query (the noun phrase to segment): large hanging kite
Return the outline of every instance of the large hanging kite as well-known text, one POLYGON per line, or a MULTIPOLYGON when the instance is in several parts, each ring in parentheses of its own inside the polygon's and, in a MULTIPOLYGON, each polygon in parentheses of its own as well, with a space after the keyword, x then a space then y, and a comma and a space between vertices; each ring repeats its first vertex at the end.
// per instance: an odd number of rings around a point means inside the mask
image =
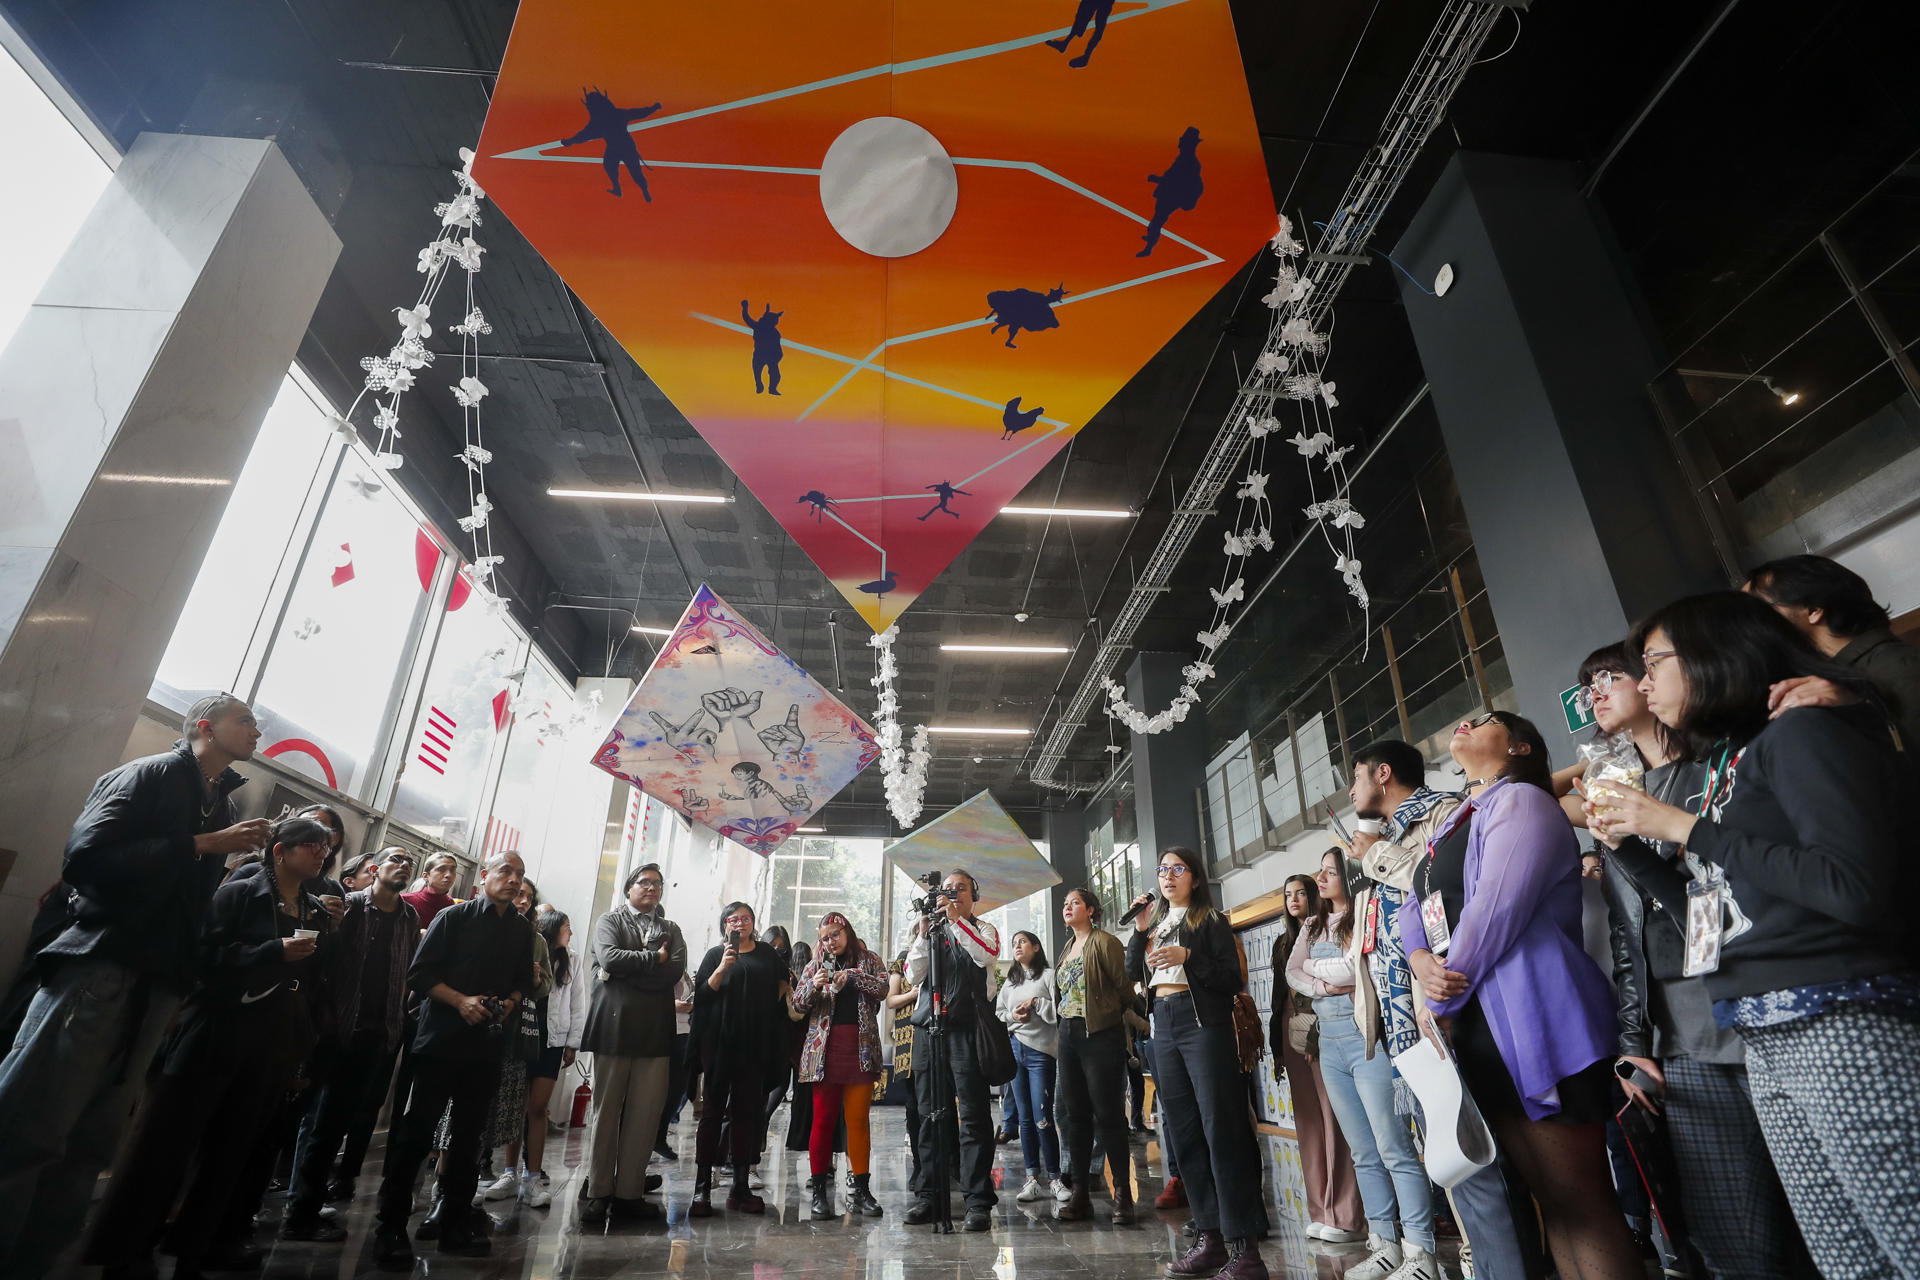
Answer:
POLYGON ((474 173, 506 213, 876 630, 885 628, 1273 232, 1273 201, 1226 0, 911 0, 749 0, 720 6, 646 0, 523 0, 488 116, 474 173))
POLYGON ((680 813, 761 854, 771 853, 880 754, 872 729, 703 584, 595 755, 593 764, 637 787, 680 813))

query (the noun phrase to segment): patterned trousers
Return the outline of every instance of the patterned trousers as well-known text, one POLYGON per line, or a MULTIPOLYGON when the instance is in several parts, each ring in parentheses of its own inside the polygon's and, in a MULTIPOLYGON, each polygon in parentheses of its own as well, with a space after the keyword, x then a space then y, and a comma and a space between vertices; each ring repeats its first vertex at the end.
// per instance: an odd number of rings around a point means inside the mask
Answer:
POLYGON ((1755 1112, 1804 1238, 1822 1274, 1830 1280, 1914 1280, 1920 1276, 1920 1255, 1913 1247, 1920 1234, 1920 1095, 1914 1088, 1914 1064, 1920 1061, 1920 1024, 1857 1005, 1841 1003, 1813 1016, 1762 1028, 1741 1028, 1755 1112))
POLYGON ((1673 1058, 1661 1063, 1665 1079, 1664 1106, 1689 1241, 1698 1249, 1715 1280, 1799 1280, 1812 1270, 1756 1115, 1745 1066, 1673 1058))

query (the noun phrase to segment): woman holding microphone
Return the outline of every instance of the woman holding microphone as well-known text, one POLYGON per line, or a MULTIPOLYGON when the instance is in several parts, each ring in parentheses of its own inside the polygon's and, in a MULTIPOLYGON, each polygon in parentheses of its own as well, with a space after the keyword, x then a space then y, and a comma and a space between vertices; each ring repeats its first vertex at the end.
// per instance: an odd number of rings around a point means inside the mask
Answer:
MULTIPOLYGON (((1196 1235, 1194 1248, 1165 1268, 1171 1278, 1221 1275, 1228 1280, 1266 1280, 1268 1273, 1257 1244, 1265 1225, 1259 1164, 1240 1069, 1233 1020, 1234 997, 1244 986, 1239 952, 1227 918, 1212 905, 1202 860, 1189 849, 1171 845, 1161 852, 1156 874, 1162 902, 1151 915, 1138 914, 1127 947, 1128 975, 1145 982, 1151 997, 1157 1088, 1165 1109, 1167 1129, 1191 1206, 1196 1235)), ((1132 903, 1135 913, 1155 900, 1145 893, 1132 903)))

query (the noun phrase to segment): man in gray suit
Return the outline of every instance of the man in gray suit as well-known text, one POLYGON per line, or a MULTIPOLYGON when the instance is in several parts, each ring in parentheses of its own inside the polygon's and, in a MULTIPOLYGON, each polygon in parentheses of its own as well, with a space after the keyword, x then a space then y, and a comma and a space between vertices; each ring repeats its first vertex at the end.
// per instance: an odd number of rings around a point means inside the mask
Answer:
POLYGON ((660 1217, 659 1208, 642 1198, 648 1188, 646 1168, 666 1099, 675 1040, 674 989, 687 967, 687 948, 680 929, 660 909, 664 880, 657 863, 638 866, 625 881, 626 903, 612 908, 595 923, 589 958, 595 980, 580 1048, 594 1054, 595 1075, 589 1139, 590 1170, 581 1220, 590 1225, 606 1222, 609 1216, 637 1220, 660 1217))

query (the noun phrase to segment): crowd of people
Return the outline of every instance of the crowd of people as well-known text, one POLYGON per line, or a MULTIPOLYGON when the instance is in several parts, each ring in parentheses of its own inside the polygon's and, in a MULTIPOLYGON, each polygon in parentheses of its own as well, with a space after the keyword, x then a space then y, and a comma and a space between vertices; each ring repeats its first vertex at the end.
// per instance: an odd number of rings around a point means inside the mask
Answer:
MULTIPOLYGON (((579 954, 568 915, 541 901, 517 852, 494 853, 469 899, 455 900, 456 859, 387 848, 339 862, 346 827, 331 807, 239 822, 231 798, 260 733, 246 704, 221 694, 195 704, 172 751, 127 763, 99 780, 76 823, 23 980, 31 991, 0 1069, 0 1275, 37 1280, 75 1240, 109 1280, 156 1276, 156 1251, 175 1254, 178 1280, 261 1265, 254 1227, 276 1178, 287 1190, 276 1229, 284 1239, 336 1244, 381 1112, 392 1097, 372 1252, 382 1269, 409 1270, 419 1240, 452 1257, 489 1254, 489 1199, 550 1207, 546 1116, 556 1081, 580 1052, 595 1066, 578 1217, 590 1230, 658 1220, 670 1123, 699 1097, 690 1216, 766 1213, 759 1173, 778 1104, 790 1098, 787 1148, 808 1153, 807 1216, 832 1220, 842 1152, 845 1215, 877 1219, 870 1116, 878 1084, 905 1079, 912 1168, 905 1224, 950 1223, 955 1192, 969 1233, 992 1227, 997 1139, 1018 1137, 1024 1203, 1049 1203, 1058 1222, 1132 1224, 1151 1171, 1130 1145, 1143 1129, 1139 1067, 1151 1070, 1167 1175, 1154 1206, 1190 1208, 1187 1245, 1166 1276, 1261 1280, 1270 1221, 1249 1094, 1246 957, 1194 851, 1162 848, 1154 885, 1109 932, 1096 894, 1066 890, 1058 961, 1032 931, 1001 941, 970 872, 955 868, 920 906, 910 945, 889 963, 834 910, 800 943, 735 901, 718 913, 721 941, 694 962, 655 863, 635 867, 579 954), (994 1121, 993 1088, 1009 1103, 1011 1136, 994 1121), (113 1174, 88 1223, 97 1177, 113 1174)), ((1718 1278, 1918 1276, 1909 1242, 1920 1228, 1920 965, 1897 912, 1916 875, 1897 808, 1917 780, 1907 745, 1920 730, 1920 653, 1896 640, 1866 584, 1833 562, 1803 555, 1760 567, 1743 590, 1680 599, 1593 651, 1577 670, 1613 773, 1552 768, 1540 730, 1516 713, 1494 709, 1458 724, 1447 748, 1465 788, 1436 791, 1418 748, 1389 739, 1356 750, 1349 794, 1363 830, 1283 888, 1287 927, 1273 950, 1272 1063, 1290 1088, 1313 1240, 1366 1247, 1346 1280, 1440 1280, 1439 1219, 1452 1219, 1473 1274, 1493 1280, 1625 1280, 1645 1273, 1631 1225, 1652 1221, 1619 1143, 1663 1132, 1676 1175, 1656 1191, 1669 1261, 1718 1278), (1425 1040, 1445 1049, 1498 1154, 1438 1189, 1422 1159, 1427 1119, 1393 1063, 1425 1040), (1605 941, 1596 957, 1582 892, 1596 877, 1605 941)))

